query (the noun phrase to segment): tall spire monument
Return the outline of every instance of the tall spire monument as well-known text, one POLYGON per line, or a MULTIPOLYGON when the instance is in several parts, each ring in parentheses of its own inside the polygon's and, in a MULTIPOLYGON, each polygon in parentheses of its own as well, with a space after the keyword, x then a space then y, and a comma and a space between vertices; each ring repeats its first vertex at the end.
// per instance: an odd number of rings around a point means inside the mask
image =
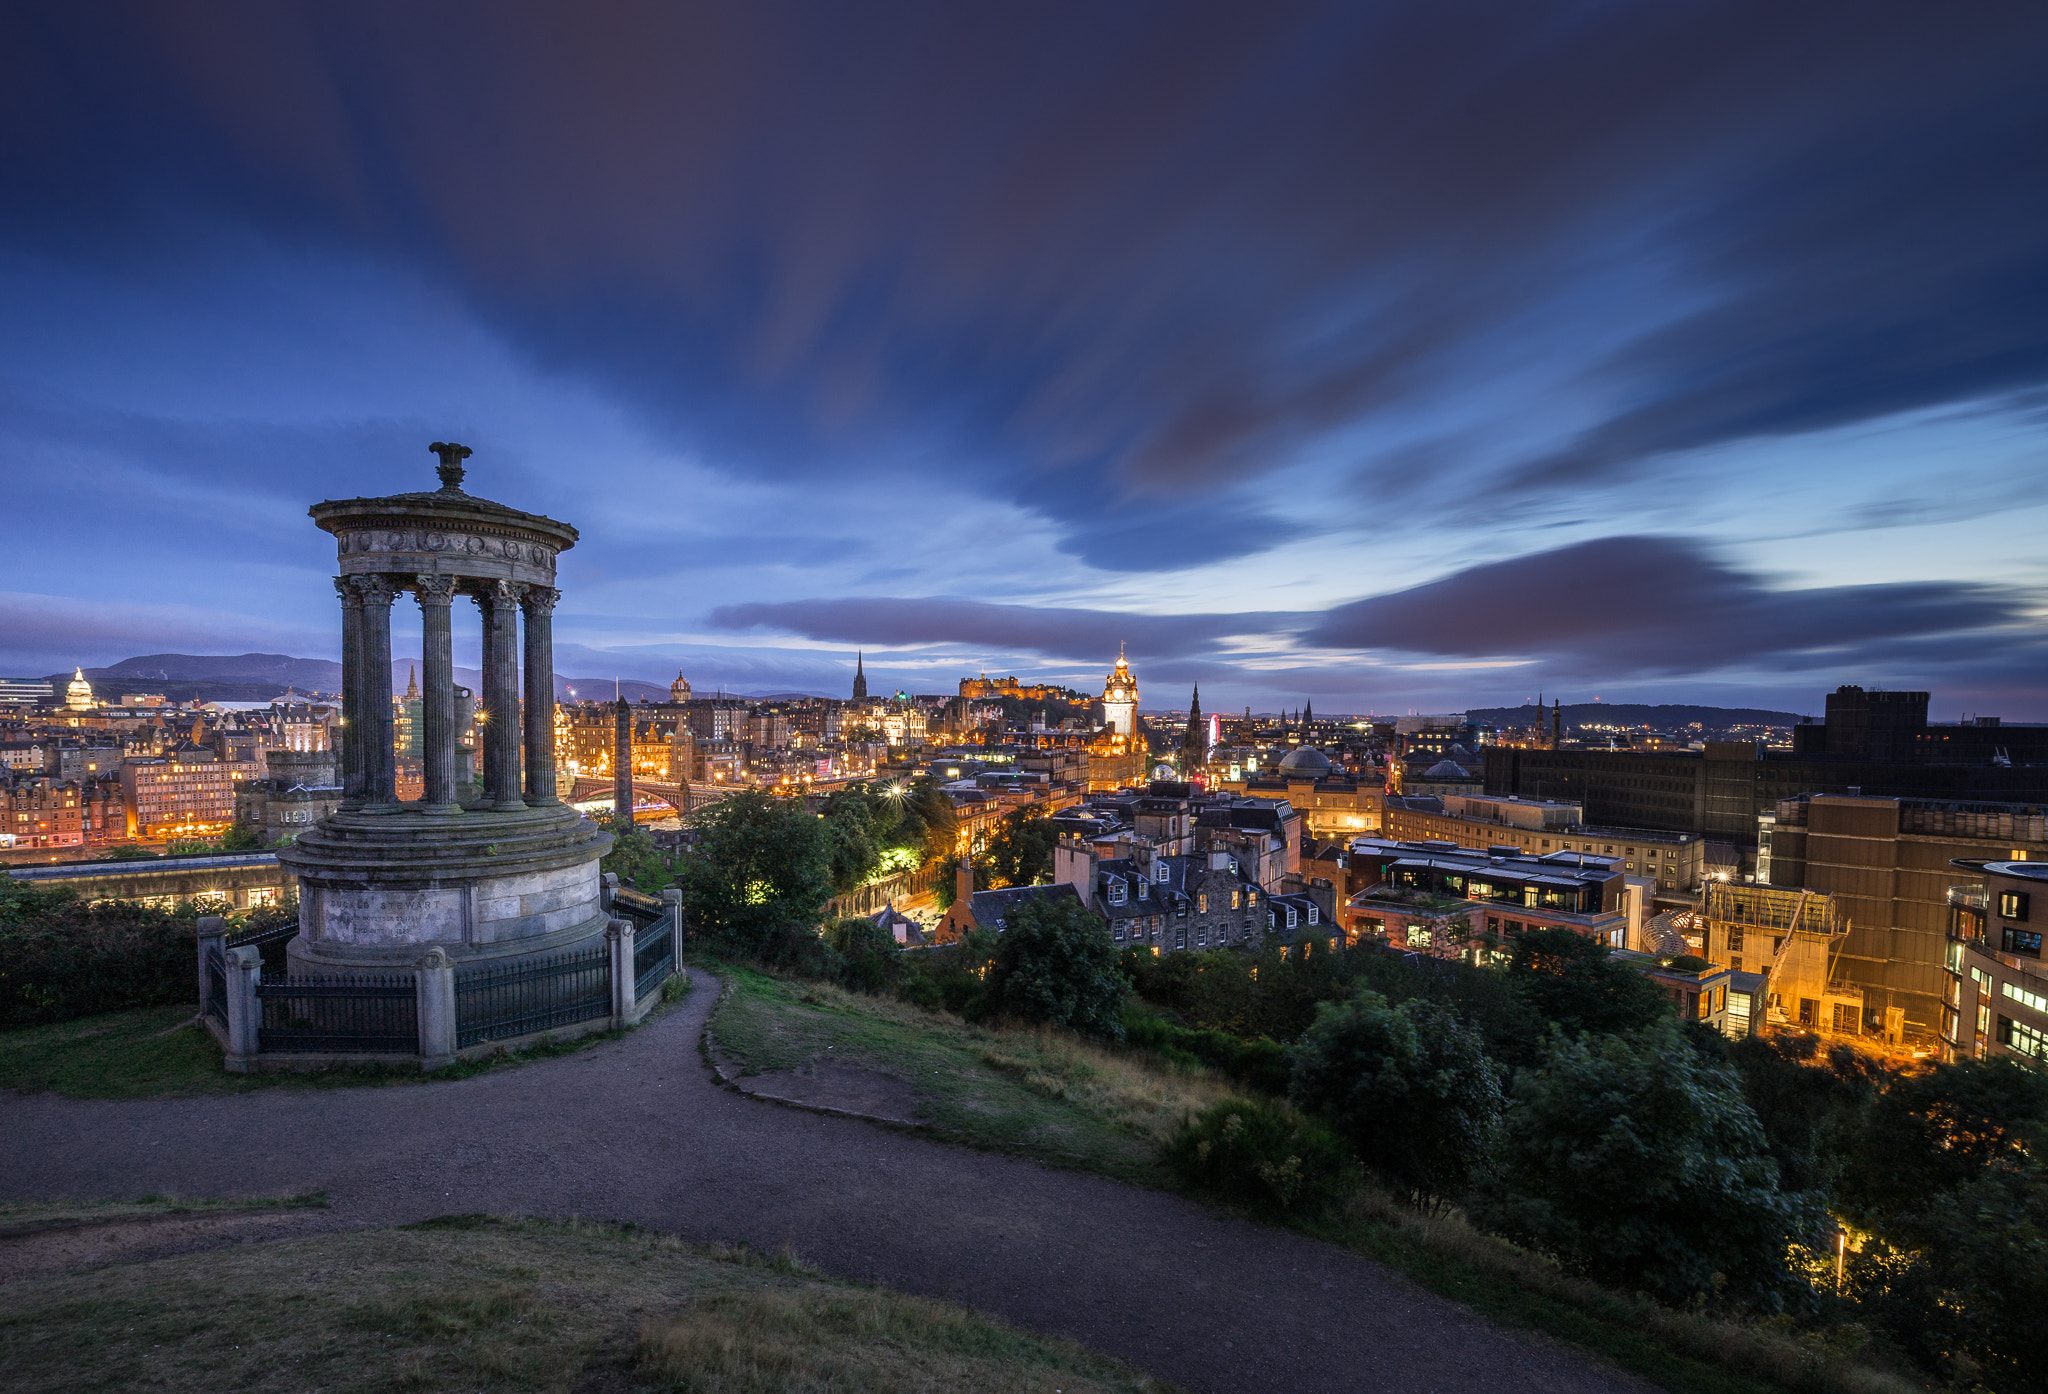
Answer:
POLYGON ((1199 688, 1197 683, 1193 690, 1189 715, 1182 743, 1181 760, 1181 772, 1184 777, 1194 774, 1206 763, 1208 752, 1207 736, 1199 700, 1199 688))
POLYGON ((853 681, 851 700, 858 702, 868 700, 868 690, 864 672, 864 651, 857 651, 857 661, 856 674, 853 681))

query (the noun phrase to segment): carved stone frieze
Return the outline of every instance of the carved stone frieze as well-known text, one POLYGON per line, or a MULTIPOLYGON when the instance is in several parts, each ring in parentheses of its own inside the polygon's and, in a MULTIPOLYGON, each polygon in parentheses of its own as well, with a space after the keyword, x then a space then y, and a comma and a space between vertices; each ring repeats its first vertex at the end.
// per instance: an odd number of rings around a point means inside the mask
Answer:
POLYGON ((556 550, 539 543, 511 536, 489 536, 480 531, 460 531, 417 528, 394 529, 376 528, 345 531, 338 535, 338 550, 341 557, 385 555, 428 555, 510 562, 552 571, 555 564, 556 550))

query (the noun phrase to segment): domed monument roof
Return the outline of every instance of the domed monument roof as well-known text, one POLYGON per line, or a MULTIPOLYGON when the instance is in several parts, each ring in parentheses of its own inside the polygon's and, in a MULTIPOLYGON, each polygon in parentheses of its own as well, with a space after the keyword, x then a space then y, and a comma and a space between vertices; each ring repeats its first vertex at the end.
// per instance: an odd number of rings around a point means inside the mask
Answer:
POLYGON ((1322 778, 1337 773, 1337 767, 1318 749, 1312 746, 1303 746, 1291 752, 1280 760, 1278 769, 1292 775, 1308 778, 1322 778))
POLYGON ((1446 759, 1430 767, 1425 773, 1423 777, 1427 779, 1450 780, 1469 780, 1473 777, 1465 768, 1450 760, 1446 759))

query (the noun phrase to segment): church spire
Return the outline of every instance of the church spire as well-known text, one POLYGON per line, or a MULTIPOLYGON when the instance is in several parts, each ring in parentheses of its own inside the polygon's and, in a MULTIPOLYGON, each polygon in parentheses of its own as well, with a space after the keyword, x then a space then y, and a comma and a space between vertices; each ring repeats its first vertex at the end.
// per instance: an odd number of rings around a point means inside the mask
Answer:
POLYGON ((1206 763, 1208 752, 1207 740, 1199 700, 1199 687, 1197 683, 1193 689, 1189 716, 1182 744, 1182 773, 1184 777, 1191 775, 1206 763))
POLYGON ((867 699, 868 693, 867 685, 864 673, 864 651, 857 651, 857 667, 852 689, 852 701, 863 701, 867 699))

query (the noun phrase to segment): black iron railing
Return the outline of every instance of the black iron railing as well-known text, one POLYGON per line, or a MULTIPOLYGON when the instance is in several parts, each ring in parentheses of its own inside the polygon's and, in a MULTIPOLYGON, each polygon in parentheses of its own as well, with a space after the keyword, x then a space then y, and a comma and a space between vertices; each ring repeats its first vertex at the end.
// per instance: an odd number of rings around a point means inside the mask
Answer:
POLYGON ((506 1040, 611 1014, 610 946, 602 939, 589 948, 502 964, 480 964, 460 969, 456 976, 456 1009, 458 1049, 491 1040, 506 1040))
POLYGON ((261 976, 257 988, 260 1009, 258 1047, 261 1052, 341 1053, 413 1053, 418 1050, 417 991, 413 975, 391 976, 261 976))
POLYGON ((205 1012, 219 1022, 224 1029, 228 1024, 226 963, 221 949, 216 945, 208 950, 206 962, 208 989, 207 999, 204 1005, 205 1012))
POLYGON ((250 946, 260 947, 288 940, 299 931, 297 920, 289 923, 264 929, 251 931, 226 939, 225 944, 227 948, 250 946))
POLYGON ((634 960, 636 1002, 662 983, 674 972, 676 966, 675 939, 672 915, 665 915, 654 924, 636 934, 634 960))

